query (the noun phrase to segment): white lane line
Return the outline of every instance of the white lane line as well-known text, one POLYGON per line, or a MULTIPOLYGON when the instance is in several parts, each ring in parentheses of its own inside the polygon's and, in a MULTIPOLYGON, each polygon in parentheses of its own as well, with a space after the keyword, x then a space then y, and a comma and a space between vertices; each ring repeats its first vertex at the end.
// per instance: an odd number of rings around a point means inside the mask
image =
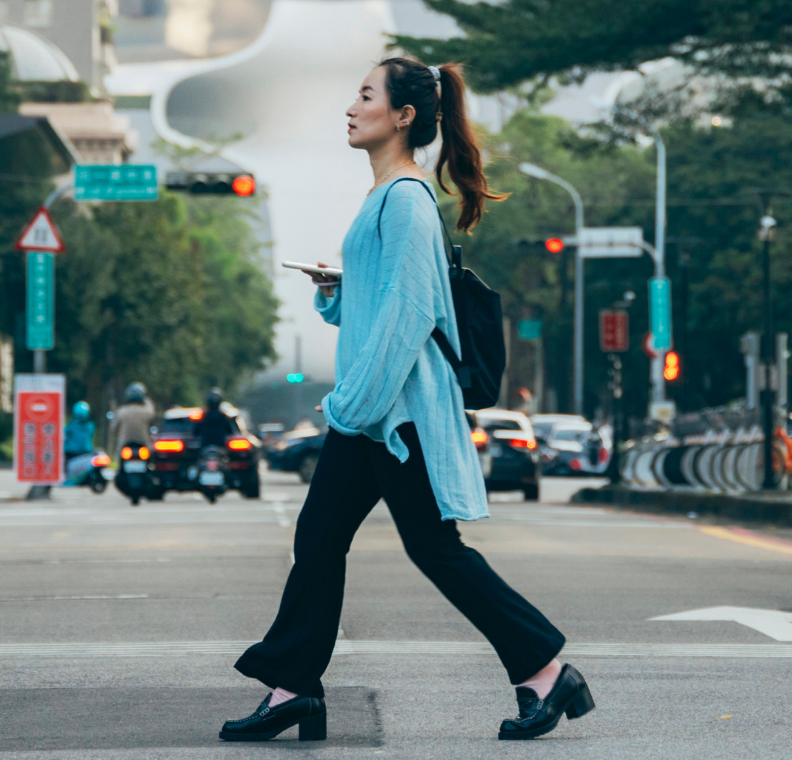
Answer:
POLYGON ((72 596, 39 596, 17 597, 0 597, 0 602, 40 601, 65 600, 117 600, 140 599, 150 598, 148 594, 128 594, 126 595, 94 595, 72 596))
MULTIPOLYGON (((173 642, 107 643, 32 643, 0 644, 0 657, 174 657, 195 655, 234 656, 254 643, 250 641, 208 641, 200 642, 177 641, 173 642)), ((639 644, 605 643, 574 643, 565 645, 563 657, 618 658, 775 658, 792 659, 792 645, 756 644, 639 644)), ((397 641, 355 641, 341 639, 336 642, 334 655, 393 654, 424 655, 480 655, 495 656, 493 649, 485 642, 397 641)))

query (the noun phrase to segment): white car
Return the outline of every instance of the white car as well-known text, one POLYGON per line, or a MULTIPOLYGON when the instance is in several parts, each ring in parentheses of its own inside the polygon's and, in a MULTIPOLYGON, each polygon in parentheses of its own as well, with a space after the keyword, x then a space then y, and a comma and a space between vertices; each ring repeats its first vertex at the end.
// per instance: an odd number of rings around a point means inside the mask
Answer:
POLYGON ((541 441, 543 452, 543 472, 549 475, 572 475, 576 474, 601 475, 607 470, 612 450, 612 440, 606 429, 599 429, 580 415, 542 414, 531 417, 537 438, 541 441))

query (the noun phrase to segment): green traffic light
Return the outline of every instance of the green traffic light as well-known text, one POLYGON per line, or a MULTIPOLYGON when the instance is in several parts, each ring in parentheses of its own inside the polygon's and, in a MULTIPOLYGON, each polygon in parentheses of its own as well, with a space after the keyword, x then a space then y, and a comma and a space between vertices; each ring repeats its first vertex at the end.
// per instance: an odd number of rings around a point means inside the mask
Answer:
POLYGON ((287 382, 292 383, 301 383, 305 380, 303 374, 299 373, 290 373, 286 375, 287 382))

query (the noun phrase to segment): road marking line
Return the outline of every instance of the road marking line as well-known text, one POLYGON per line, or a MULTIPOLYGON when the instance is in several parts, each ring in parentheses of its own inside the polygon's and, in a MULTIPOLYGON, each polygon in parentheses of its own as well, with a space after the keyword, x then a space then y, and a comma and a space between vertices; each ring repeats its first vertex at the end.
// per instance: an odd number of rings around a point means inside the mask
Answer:
POLYGON ((764 537, 746 530, 737 528, 731 528, 716 526, 700 526, 699 530, 704 533, 711 536, 732 541, 750 546, 792 555, 792 543, 783 540, 770 537, 764 537))
MULTIPOLYGON (((209 641, 199 642, 178 641, 174 642, 108 643, 32 643, 0 644, 0 657, 174 657, 196 655, 235 656, 256 642, 246 641, 209 641)), ((792 659, 792 645, 776 644, 665 644, 573 643, 565 645, 564 656, 600 658, 760 658, 777 658, 792 659)), ((495 656, 494 649, 486 642, 401 641, 358 641, 341 639, 336 643, 334 655, 391 654, 428 655, 480 655, 495 656)))
POLYGON ((39 596, 17 597, 0 597, 0 602, 40 601, 65 600, 116 600, 139 599, 149 598, 149 594, 130 594, 128 595, 95 595, 73 596, 39 596))

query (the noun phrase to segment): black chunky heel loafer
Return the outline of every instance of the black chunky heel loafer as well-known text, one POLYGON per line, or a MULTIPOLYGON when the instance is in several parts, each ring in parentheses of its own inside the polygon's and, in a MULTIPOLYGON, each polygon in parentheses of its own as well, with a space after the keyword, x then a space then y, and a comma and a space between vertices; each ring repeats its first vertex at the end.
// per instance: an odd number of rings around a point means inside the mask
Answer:
POLYGON ((519 712, 518 718, 502 722, 498 738, 502 740, 523 740, 532 739, 548 733, 556 727, 563 714, 570 720, 581 717, 595 708, 594 700, 583 676, 572 665, 564 665, 555 685, 545 699, 540 699, 534 690, 526 687, 516 687, 519 712))
POLYGON ((270 693, 252 715, 243 719, 226 721, 218 737, 226 741, 266 741, 299 723, 299 741, 314 741, 326 739, 326 708, 324 699, 297 696, 270 709, 269 704, 272 694, 270 693))

